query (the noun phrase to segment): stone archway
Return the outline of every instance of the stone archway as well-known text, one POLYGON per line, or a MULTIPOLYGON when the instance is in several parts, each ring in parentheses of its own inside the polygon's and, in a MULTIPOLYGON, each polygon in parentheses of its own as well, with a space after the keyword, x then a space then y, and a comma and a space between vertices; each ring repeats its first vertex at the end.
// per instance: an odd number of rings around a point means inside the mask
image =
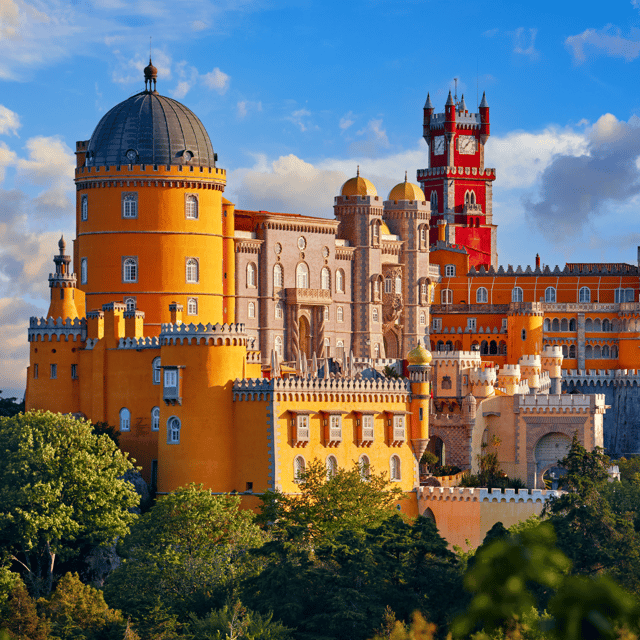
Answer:
POLYGON ((541 437, 536 444, 534 450, 535 472, 535 484, 536 488, 545 488, 544 477, 545 472, 557 466, 558 461, 565 457, 569 452, 571 445, 571 439, 566 434, 558 432, 550 432, 541 437))
POLYGON ((299 319, 299 337, 300 351, 303 358, 309 358, 311 353, 311 333, 309 321, 303 314, 299 319))
POLYGON ((385 354, 386 358, 396 359, 401 357, 400 353, 400 349, 399 340, 397 335, 395 331, 391 330, 386 333, 383 337, 384 346, 385 354))

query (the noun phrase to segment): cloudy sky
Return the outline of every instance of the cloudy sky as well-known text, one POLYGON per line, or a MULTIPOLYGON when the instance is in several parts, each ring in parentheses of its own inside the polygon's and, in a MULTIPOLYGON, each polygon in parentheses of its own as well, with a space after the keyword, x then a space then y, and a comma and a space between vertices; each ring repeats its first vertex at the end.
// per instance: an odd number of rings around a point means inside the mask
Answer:
POLYGON ((332 198, 358 165, 384 197, 394 184, 428 166, 426 145, 421 138, 422 108, 428 91, 439 112, 455 79, 471 110, 484 90, 491 108, 492 135, 486 149, 486 165, 498 168, 494 192, 494 219, 497 223, 500 263, 529 265, 538 251, 544 263, 561 265, 567 261, 635 261, 640 238, 638 215, 640 196, 640 94, 636 86, 640 64, 640 0, 601 3, 495 0, 491 3, 436 0, 85 0, 0 0, 0 389, 9 395, 23 394, 27 356, 26 328, 29 316, 46 313, 49 293, 46 278, 60 233, 73 238, 73 151, 76 141, 88 139, 101 116, 112 106, 143 89, 142 72, 150 53, 159 70, 158 91, 183 102, 202 119, 229 179, 226 195, 240 207, 332 216, 332 198))

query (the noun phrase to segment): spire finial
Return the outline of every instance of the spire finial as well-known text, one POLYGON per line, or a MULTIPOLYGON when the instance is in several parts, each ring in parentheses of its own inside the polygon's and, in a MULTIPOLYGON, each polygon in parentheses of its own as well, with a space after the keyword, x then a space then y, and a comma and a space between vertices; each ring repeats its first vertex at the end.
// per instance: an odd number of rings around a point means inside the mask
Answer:
POLYGON ((66 243, 65 243, 63 235, 62 234, 58 244, 59 249, 61 257, 64 253, 66 248, 66 243))
POLYGON ((157 68, 153 66, 150 53, 149 65, 144 69, 145 87, 145 91, 151 91, 155 92, 156 90, 157 68))
POLYGON ((405 170, 405 178, 404 180, 406 184, 407 181, 407 170, 405 170))
POLYGON ((359 165, 357 165, 357 177, 361 176, 360 175, 359 169, 359 165))

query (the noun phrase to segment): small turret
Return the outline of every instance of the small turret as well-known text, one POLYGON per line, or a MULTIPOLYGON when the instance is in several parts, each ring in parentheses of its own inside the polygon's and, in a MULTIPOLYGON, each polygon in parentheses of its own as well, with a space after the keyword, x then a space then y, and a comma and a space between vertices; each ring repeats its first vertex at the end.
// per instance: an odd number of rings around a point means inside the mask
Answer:
POLYGON ((56 272, 49 275, 50 298, 51 300, 47 317, 67 319, 66 318, 74 319, 78 317, 77 308, 75 302, 76 275, 70 272, 71 257, 65 254, 66 244, 62 235, 58 243, 59 254, 54 256, 53 260, 55 264, 56 272))
POLYGON ((420 461, 427 447, 429 439, 429 419, 431 394, 430 389, 430 364, 433 356, 422 344, 419 339, 417 346, 407 354, 408 365, 412 396, 411 405, 411 442, 416 460, 420 461))
POLYGON ((463 113, 467 111, 468 111, 465 101, 464 96, 464 94, 462 94, 460 102, 458 107, 458 111, 463 113))
POLYGON ((487 102, 485 92, 483 92, 483 97, 481 102, 479 106, 479 111, 481 122, 480 132, 481 134, 481 141, 484 146, 490 134, 490 125, 489 106, 487 102))

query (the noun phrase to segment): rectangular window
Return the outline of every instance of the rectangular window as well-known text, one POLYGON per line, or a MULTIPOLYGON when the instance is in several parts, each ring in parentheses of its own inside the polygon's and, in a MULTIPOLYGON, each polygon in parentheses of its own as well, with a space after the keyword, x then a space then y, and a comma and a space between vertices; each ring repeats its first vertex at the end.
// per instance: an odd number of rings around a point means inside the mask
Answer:
POLYGON ((420 407, 419 410, 419 421, 422 421, 423 419, 423 407, 420 407))
POLYGON ((137 192, 122 192, 122 218, 138 218, 138 196, 137 192))
POLYGON ((502 331, 506 331, 508 322, 507 318, 503 318, 501 327, 502 331))
POLYGON ((432 318, 432 330, 438 332, 442 330, 442 319, 440 318, 432 318))
POLYGON ((362 441, 374 441, 374 415, 364 415, 362 418, 362 441))
POLYGON ((296 442, 309 442, 309 415, 296 415, 296 442))
POLYGON ((475 331, 476 329, 476 318, 467 318, 467 329, 471 331, 475 331))
POLYGON ((342 423, 342 415, 330 415, 330 441, 338 441, 342 439, 342 433, 341 429, 342 423))
POLYGON ((177 370, 173 369, 166 369, 164 373, 164 386, 166 387, 173 388, 177 387, 178 383, 178 374, 177 370))
POLYGON ((198 219, 198 198, 196 194, 186 194, 185 199, 185 215, 186 219, 198 219))
POLYGON ((33 373, 33 378, 36 379, 38 378, 38 364, 34 364, 33 373))
POLYGON ((72 364, 71 367, 71 375, 72 379, 76 379, 78 378, 77 371, 77 364, 72 364))
POLYGON ((88 195, 85 194, 81 196, 81 220, 85 222, 88 218, 88 195))
POLYGON ((404 441, 405 439, 405 415, 394 415, 393 420, 393 439, 395 442, 404 441))
POLYGON ((50 367, 50 378, 52 379, 56 379, 57 377, 57 364, 51 364, 50 367))

